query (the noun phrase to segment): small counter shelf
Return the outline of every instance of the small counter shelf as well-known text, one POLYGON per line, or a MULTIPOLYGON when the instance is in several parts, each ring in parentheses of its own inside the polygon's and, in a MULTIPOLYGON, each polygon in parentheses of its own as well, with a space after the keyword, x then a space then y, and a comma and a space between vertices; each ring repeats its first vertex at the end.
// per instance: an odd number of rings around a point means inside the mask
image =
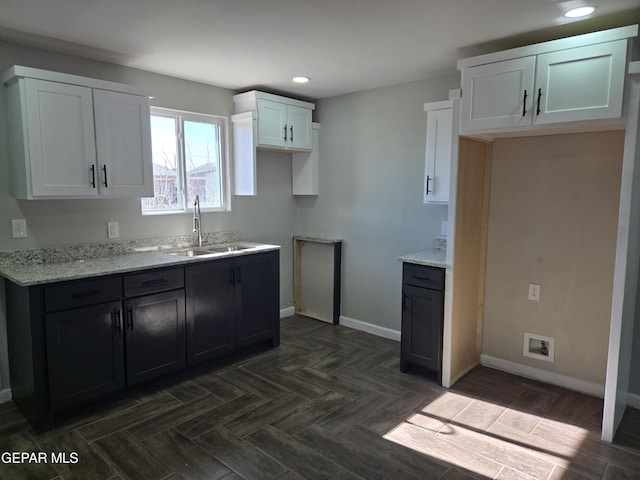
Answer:
MULTIPOLYGON (((342 239, 325 237, 297 235, 293 237, 294 245, 294 310, 296 314, 302 315, 336 325, 339 324, 341 295, 341 263, 342 239), (328 277, 331 283, 331 312, 327 314, 315 312, 313 307, 308 308, 303 301, 303 277, 307 276, 303 274, 303 247, 308 244, 312 244, 324 250, 323 246, 331 248, 332 260, 325 272, 318 272, 319 274, 325 273, 325 277, 328 277)), ((327 266, 326 261, 320 265, 327 266)))

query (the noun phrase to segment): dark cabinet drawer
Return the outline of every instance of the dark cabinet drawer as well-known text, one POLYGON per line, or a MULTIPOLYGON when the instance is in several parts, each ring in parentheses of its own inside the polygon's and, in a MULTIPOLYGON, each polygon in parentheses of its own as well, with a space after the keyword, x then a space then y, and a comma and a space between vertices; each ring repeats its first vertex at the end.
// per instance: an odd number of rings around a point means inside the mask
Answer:
POLYGON ((125 297, 130 297, 182 288, 184 287, 184 269, 180 268, 165 270, 158 270, 154 271, 128 275, 124 276, 124 293, 125 297))
POLYGON ((404 263, 403 272, 403 283, 414 286, 436 290, 444 290, 445 276, 445 270, 442 268, 406 263, 404 263))
POLYGON ((89 279, 76 282, 72 282, 49 286, 44 289, 45 309, 48 312, 71 309, 91 305, 95 305, 121 299, 122 283, 120 277, 105 278, 89 279))

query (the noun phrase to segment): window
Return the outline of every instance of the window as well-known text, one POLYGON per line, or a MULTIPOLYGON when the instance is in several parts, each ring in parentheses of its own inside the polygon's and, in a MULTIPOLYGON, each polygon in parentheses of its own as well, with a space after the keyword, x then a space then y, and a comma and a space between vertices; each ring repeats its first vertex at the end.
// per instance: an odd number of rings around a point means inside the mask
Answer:
POLYGON ((142 214, 177 213, 191 210, 196 196, 199 196, 201 210, 218 211, 229 211, 229 183, 226 141, 227 119, 222 117, 156 108, 151 108, 151 130, 154 186, 154 198, 142 198, 142 214))

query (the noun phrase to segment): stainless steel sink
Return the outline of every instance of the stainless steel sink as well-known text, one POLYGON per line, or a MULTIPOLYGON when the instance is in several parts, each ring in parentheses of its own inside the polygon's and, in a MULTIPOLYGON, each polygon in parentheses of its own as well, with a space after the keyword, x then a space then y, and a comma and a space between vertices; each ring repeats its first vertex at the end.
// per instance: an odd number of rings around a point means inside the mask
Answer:
POLYGON ((232 252, 244 250, 252 248, 253 247, 248 246, 233 244, 235 245, 230 245, 208 248, 212 252, 232 252))
POLYGON ((171 252, 170 253, 171 255, 178 256, 194 257, 210 255, 212 256, 218 254, 235 252, 249 249, 254 247, 240 244, 226 244, 226 245, 203 247, 192 247, 171 252))

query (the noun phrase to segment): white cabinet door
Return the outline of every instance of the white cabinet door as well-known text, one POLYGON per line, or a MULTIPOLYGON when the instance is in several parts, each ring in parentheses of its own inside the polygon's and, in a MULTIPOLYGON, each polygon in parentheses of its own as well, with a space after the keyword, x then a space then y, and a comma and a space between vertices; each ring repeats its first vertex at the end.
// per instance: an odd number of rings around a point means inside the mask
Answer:
POLYGON ((287 119, 286 123, 288 132, 286 147, 291 150, 303 150, 310 151, 313 147, 312 124, 312 112, 310 109, 289 105, 287 107, 287 119))
POLYGON ((463 101, 461 107, 461 131, 488 131, 500 128, 527 125, 531 123, 531 111, 534 85, 535 57, 531 56, 471 67, 464 69, 462 75, 462 89, 463 101))
MULTIPOLYGON (((451 162, 451 150, 453 138, 453 108, 444 108, 430 109, 429 104, 424 104, 427 111, 425 171, 424 194, 424 203, 449 203, 450 168, 451 162)), ((433 106, 452 103, 450 102, 438 102, 433 106)))
POLYGON ((25 167, 30 175, 31 189, 30 193, 33 198, 51 196, 84 197, 97 195, 98 190, 94 186, 94 179, 97 173, 91 88, 28 78, 25 81, 26 116, 27 120, 26 135, 28 137, 25 167))
POLYGON ((287 107, 285 104, 264 99, 258 99, 258 117, 257 121, 258 137, 258 146, 274 147, 285 148, 288 131, 286 131, 287 115, 287 107))
POLYGON ((94 90, 94 106, 99 186, 100 194, 104 196, 149 197, 154 196, 150 138, 150 115, 148 98, 141 96, 102 90, 94 90))
POLYGON ((542 124, 612 118, 622 117, 622 105, 627 47, 627 39, 619 41, 575 48, 539 55, 537 59, 536 88, 536 102, 534 116, 534 124, 542 124))

